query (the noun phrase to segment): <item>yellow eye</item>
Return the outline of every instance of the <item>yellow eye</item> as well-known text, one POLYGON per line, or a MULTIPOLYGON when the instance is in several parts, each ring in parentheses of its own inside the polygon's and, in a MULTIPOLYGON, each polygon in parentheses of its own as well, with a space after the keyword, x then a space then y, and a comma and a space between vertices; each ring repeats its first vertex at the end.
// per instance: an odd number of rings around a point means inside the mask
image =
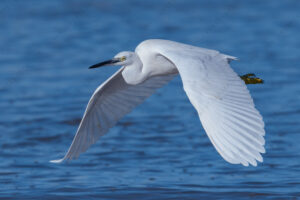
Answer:
POLYGON ((121 63, 122 62, 126 60, 126 56, 122 56, 120 59, 121 63))

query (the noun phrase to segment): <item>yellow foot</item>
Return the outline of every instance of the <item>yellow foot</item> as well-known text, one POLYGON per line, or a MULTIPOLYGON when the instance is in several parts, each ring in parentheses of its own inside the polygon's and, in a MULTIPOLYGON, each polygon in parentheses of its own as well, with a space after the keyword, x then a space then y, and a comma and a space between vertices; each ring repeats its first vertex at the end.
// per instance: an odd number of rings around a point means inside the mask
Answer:
POLYGON ((261 79, 256 77, 255 74, 249 73, 250 74, 246 74, 242 76, 239 77, 243 80, 244 80, 245 84, 262 84, 264 81, 261 79))

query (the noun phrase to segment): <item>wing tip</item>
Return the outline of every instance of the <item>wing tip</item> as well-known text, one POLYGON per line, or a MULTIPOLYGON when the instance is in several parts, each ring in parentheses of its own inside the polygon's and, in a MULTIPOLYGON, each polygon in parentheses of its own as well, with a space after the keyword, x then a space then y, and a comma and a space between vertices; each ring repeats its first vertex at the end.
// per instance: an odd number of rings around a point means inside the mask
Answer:
POLYGON ((61 159, 53 160, 48 161, 51 163, 53 163, 57 164, 61 163, 66 159, 64 158, 61 159))
POLYGON ((228 163, 232 164, 243 165, 245 167, 250 167, 248 166, 256 167, 259 165, 257 164, 263 163, 264 160, 261 154, 263 154, 258 152, 260 154, 254 157, 250 157, 244 158, 241 160, 234 160, 237 162, 230 161, 227 159, 223 157, 228 163))
POLYGON ((250 161, 252 162, 246 161, 248 162, 242 163, 242 162, 238 164, 241 164, 246 167, 250 166, 257 167, 259 163, 263 163, 263 157, 260 155, 259 157, 253 158, 254 159, 250 161))

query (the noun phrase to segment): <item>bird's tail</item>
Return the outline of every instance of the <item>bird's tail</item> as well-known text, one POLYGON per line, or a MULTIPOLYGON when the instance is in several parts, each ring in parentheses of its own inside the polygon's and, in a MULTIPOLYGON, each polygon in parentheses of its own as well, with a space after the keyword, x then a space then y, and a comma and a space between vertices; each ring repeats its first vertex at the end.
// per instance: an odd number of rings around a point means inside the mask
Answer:
POLYGON ((261 84, 265 82, 261 79, 255 76, 255 74, 251 73, 247 74, 244 75, 239 77, 246 83, 244 84, 261 84))

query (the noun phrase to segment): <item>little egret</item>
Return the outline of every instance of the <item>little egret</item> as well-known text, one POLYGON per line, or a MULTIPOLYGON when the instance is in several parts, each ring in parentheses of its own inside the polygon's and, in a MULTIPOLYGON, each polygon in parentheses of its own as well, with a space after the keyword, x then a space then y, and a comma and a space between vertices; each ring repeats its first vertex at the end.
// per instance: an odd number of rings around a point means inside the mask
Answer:
POLYGON ((206 133, 216 149, 223 158, 230 163, 257 166, 257 161, 262 162, 263 160, 261 153, 265 153, 264 124, 262 117, 255 107, 253 101, 245 84, 263 83, 261 79, 254 77, 254 73, 242 76, 238 76, 229 65, 230 61, 238 59, 235 57, 223 54, 217 51, 193 46, 172 41, 156 39, 145 40, 137 46, 134 52, 125 51, 118 53, 113 59, 93 65, 89 68, 119 65, 123 66, 107 80, 96 89, 89 102, 76 134, 68 151, 62 159, 50 161, 56 163, 66 160, 75 159, 84 152, 121 119, 125 115, 131 111, 159 88, 167 83, 179 74, 182 80, 183 87, 191 103, 197 111, 199 118, 206 133))

